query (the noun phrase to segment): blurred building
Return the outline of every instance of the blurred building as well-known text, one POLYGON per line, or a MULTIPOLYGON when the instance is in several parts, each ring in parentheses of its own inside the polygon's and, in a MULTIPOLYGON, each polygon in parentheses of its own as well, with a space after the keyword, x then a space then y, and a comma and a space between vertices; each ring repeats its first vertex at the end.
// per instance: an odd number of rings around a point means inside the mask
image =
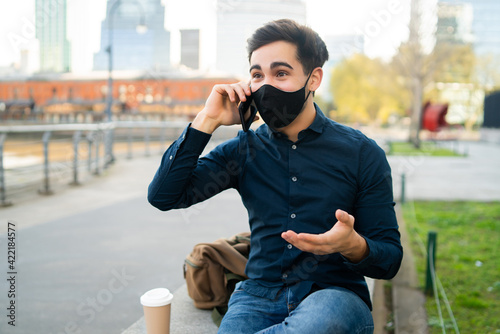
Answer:
POLYGON ((438 5, 438 17, 436 35, 436 43, 465 44, 471 44, 473 41, 472 29, 473 13, 472 5, 467 3, 456 3, 440 2, 438 5))
POLYGON ((225 0, 217 0, 216 55, 216 70, 223 71, 231 74, 248 77, 248 67, 249 69, 246 47, 247 40, 252 34, 257 29, 266 23, 278 19, 287 18, 292 19, 302 24, 306 24, 306 6, 303 0, 249 0, 245 1, 225 0))
POLYGON ((474 47, 477 54, 482 54, 491 53, 500 56, 500 1, 496 0, 469 0, 468 2, 473 6, 473 16, 474 16, 472 29, 474 36, 474 47))
POLYGON ((485 54, 489 53, 493 54, 500 55, 500 1, 496 0, 441 0, 440 3, 453 6, 470 7, 467 11, 471 10, 472 12, 471 35, 472 33, 474 47, 476 54, 485 54))
POLYGON ((200 65, 200 29, 184 29, 180 30, 181 38, 181 59, 180 64, 195 70, 199 69, 200 65))
POLYGON ((167 69, 170 65, 170 33, 164 29, 165 10, 161 0, 107 0, 107 15, 101 26, 101 47, 99 52, 94 55, 94 70, 108 70, 108 54, 107 49, 111 41, 113 57, 113 70, 160 70, 167 69), (139 31, 137 27, 142 23, 146 24, 147 31, 139 31), (110 10, 117 1, 121 2, 114 7, 114 11, 110 14, 110 10))
POLYGON ((439 82, 435 84, 438 94, 438 101, 445 101, 449 104, 448 111, 446 118, 447 122, 451 124, 463 124, 472 123, 470 124, 480 123, 480 121, 482 106, 485 94, 483 90, 479 89, 472 83, 445 83, 439 82))
POLYGON ((67 0, 61 0, 56 1, 50 0, 36 0, 35 4, 36 32, 36 37, 39 41, 40 72, 44 73, 53 72, 69 72, 71 63, 70 44, 67 38, 67 0))
MULTIPOLYGON (((42 122, 98 122, 103 120, 105 116, 107 89, 107 72, 90 72, 84 75, 71 73, 57 74, 42 74, 6 79, 0 79, 0 120, 28 120, 42 122)), ((140 120, 155 118, 163 119, 174 118, 193 118, 202 108, 212 89, 215 84, 235 82, 235 78, 227 77, 217 77, 196 75, 191 72, 160 72, 138 71, 117 71, 114 76, 112 112, 115 118, 125 120, 136 119, 140 120)))
POLYGON ((445 101, 449 101, 450 105, 448 116, 450 122, 470 124, 482 123, 483 114, 483 105, 485 93, 485 89, 495 87, 495 81, 494 77, 498 71, 493 60, 500 58, 500 2, 496 0, 464 0, 460 1, 442 0, 439 4, 439 14, 438 27, 436 35, 438 41, 472 45, 477 58, 476 67, 478 81, 483 87, 479 88, 471 83, 438 83, 437 87, 440 93, 440 98, 445 101))

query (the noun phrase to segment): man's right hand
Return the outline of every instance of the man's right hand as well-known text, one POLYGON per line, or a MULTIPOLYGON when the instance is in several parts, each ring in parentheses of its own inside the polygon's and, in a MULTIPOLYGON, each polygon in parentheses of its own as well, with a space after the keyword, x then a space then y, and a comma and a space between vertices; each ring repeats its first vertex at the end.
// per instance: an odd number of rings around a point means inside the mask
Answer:
POLYGON ((238 103, 241 101, 246 101, 247 96, 251 95, 251 91, 248 82, 239 82, 234 84, 220 84, 214 86, 211 93, 206 102, 204 109, 200 111, 192 123, 191 127, 203 132, 211 134, 221 125, 226 125, 241 124, 238 109, 238 103))

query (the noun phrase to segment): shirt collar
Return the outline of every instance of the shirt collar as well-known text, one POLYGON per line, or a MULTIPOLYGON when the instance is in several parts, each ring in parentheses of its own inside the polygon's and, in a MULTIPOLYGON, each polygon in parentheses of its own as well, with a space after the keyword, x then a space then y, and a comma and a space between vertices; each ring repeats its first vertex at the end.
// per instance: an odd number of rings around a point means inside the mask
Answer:
MULTIPOLYGON (((306 129, 301 131, 301 133, 305 133, 311 130, 318 133, 322 133, 326 122, 326 117, 316 103, 314 103, 314 106, 316 111, 316 115, 314 120, 312 124, 306 129)), ((276 138, 282 138, 286 135, 266 125, 268 130, 269 138, 272 138, 273 134, 276 138)))
POLYGON ((313 122, 308 128, 309 129, 318 133, 322 133, 327 120, 326 116, 324 114, 316 103, 314 103, 314 104, 316 111, 316 116, 313 122))

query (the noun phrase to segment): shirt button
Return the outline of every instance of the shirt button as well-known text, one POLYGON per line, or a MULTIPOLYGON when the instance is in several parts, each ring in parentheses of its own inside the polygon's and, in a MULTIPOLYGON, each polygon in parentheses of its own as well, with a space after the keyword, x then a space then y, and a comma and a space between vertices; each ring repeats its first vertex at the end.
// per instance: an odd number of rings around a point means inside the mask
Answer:
POLYGON ((172 154, 169 158, 171 161, 173 158, 172 154))
POLYGON ((297 147, 294 143, 292 146, 293 151, 294 150, 298 149, 297 148, 297 147))
POLYGON ((293 176, 295 177, 292 177, 292 181, 295 182, 297 181, 297 177, 293 176))
POLYGON ((294 213, 292 213, 291 216, 292 219, 296 218, 296 214, 294 213))
POLYGON ((282 275, 282 278, 285 279, 289 276, 285 273, 285 274, 282 275))
POLYGON ((288 249, 292 249, 293 245, 292 247, 292 244, 288 244, 287 247, 288 249))

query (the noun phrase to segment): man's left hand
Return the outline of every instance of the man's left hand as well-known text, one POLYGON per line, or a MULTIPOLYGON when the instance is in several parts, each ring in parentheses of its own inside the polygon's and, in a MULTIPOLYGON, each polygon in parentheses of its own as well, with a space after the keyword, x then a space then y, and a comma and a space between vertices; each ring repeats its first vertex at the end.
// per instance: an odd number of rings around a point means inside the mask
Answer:
POLYGON ((296 233, 290 230, 282 233, 282 238, 302 251, 309 252, 314 254, 321 255, 336 253, 340 253, 350 261, 355 263, 364 259, 368 255, 369 250, 365 239, 354 230, 354 224, 355 220, 353 216, 340 209, 336 211, 337 223, 328 231, 322 234, 296 233))

